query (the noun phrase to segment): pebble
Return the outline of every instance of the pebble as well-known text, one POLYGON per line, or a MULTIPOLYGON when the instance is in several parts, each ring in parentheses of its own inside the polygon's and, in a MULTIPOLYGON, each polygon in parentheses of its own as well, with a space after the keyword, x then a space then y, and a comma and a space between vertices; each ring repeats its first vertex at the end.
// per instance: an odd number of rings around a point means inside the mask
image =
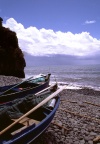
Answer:
MULTIPOLYGON (((82 103, 85 101, 86 101, 97 104, 100 103, 100 98, 93 96, 75 93, 70 91, 70 94, 66 89, 65 96, 62 95, 61 98, 66 101, 68 100, 71 101, 78 101, 75 103, 61 101, 60 106, 57 113, 56 114, 56 119, 54 117, 54 121, 58 118, 57 115, 61 114, 60 115, 58 122, 61 125, 66 125, 66 129, 67 128, 71 129, 67 132, 66 136, 65 133, 64 132, 60 133, 56 131, 58 135, 62 135, 61 137, 61 142, 62 141, 66 144, 93 144, 93 140, 96 136, 100 134, 100 123, 99 123, 94 120, 93 120, 86 118, 78 116, 68 113, 61 111, 60 108, 62 108, 66 110, 70 110, 71 111, 79 114, 88 116, 92 118, 92 117, 96 119, 99 114, 98 112, 100 109, 99 107, 88 104, 82 103), (66 137, 62 137, 63 136, 64 136, 66 137)), ((62 130, 60 127, 59 131, 61 131, 63 131, 63 127, 62 130)), ((57 140, 56 142, 53 144, 57 144, 57 140)), ((55 132, 55 129, 54 130, 55 132)))
POLYGON ((0 75, 0 86, 2 86, 14 84, 21 82, 22 82, 22 79, 17 77, 11 76, 6 76, 0 75))
POLYGON ((85 144, 85 140, 84 139, 80 141, 80 144, 85 144))
POLYGON ((90 135, 95 136, 98 134, 94 132, 90 132, 90 135))
POLYGON ((93 144, 93 141, 88 141, 88 144, 93 144))
MULTIPOLYGON (((96 97, 96 91, 94 96, 93 94, 93 91, 89 91, 88 96, 84 91, 78 90, 63 90, 65 91, 61 93, 61 99, 59 107, 57 111, 53 120, 53 121, 48 128, 45 133, 44 133, 34 142, 31 144, 93 144, 93 139, 100 135, 100 121, 93 120, 88 118, 85 118, 81 116, 66 112, 60 109, 68 110, 78 114, 93 118, 100 120, 100 107, 84 103, 85 101, 99 105, 100 105, 100 96, 98 91, 97 95, 98 94, 96 97), (56 123, 62 127, 60 127, 54 124, 55 123, 56 123), (63 128, 65 127, 66 129, 63 128)), ((11 84, 10 82, 16 83, 21 81, 21 79, 16 78, 12 77, 8 77, 8 82, 6 78, 6 82, 2 81, 5 80, 5 76, 0 76, 0 86, 8 84, 8 83, 11 84)), ((99 144, 100 144, 100 142, 96 143, 99 144)))

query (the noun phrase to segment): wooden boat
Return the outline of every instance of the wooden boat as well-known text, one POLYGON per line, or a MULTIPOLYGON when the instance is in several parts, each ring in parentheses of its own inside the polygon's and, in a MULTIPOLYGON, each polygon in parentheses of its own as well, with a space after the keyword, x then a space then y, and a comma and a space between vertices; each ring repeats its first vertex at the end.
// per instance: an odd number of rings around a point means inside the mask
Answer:
POLYGON ((0 87, 0 104, 5 103, 11 101, 15 99, 24 97, 26 95, 30 94, 34 94, 42 90, 43 89, 44 89, 49 86, 50 76, 52 74, 46 74, 48 75, 43 75, 37 78, 26 81, 23 82, 16 85, 12 85, 8 86, 0 87))
POLYGON ((33 141, 45 131, 51 122, 56 112, 59 105, 60 99, 61 98, 57 95, 65 88, 63 87, 59 89, 57 89, 54 93, 53 90, 48 88, 49 90, 39 94, 26 96, 24 100, 24 98, 19 99, 19 102, 18 102, 18 98, 16 101, 19 103, 16 103, 14 100, 12 106, 5 106, 0 108, 0 144, 28 144, 32 142, 33 141), (55 98, 55 102, 51 110, 51 103, 55 98), (36 97, 39 101, 37 103, 36 97), (35 100, 35 104, 34 102, 35 100))

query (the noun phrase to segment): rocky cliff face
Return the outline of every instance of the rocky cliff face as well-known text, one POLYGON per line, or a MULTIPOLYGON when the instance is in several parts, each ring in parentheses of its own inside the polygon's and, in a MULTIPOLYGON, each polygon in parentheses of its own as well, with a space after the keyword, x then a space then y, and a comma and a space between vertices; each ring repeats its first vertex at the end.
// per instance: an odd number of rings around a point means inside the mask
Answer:
POLYGON ((2 21, 3 21, 1 17, 0 19, 0 75, 13 76, 20 77, 18 78, 23 78, 25 77, 24 68, 26 66, 26 62, 25 61, 24 56, 20 48, 19 49, 18 40, 15 32, 12 31, 8 28, 3 27, 2 25, 2 21))

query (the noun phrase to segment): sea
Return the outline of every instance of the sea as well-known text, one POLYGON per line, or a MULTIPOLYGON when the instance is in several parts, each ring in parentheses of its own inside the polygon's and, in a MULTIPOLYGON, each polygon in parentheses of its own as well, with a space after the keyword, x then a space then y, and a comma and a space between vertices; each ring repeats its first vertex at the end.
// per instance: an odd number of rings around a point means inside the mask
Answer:
POLYGON ((83 87, 87 88, 91 88, 96 90, 100 90, 100 65, 56 65, 50 66, 50 65, 48 66, 43 66, 27 67, 25 69, 25 78, 31 77, 31 76, 35 77, 40 74, 44 74, 51 73, 51 76, 50 83, 54 83, 57 82, 59 86, 64 85, 66 85, 68 89, 76 89, 85 88, 83 87))

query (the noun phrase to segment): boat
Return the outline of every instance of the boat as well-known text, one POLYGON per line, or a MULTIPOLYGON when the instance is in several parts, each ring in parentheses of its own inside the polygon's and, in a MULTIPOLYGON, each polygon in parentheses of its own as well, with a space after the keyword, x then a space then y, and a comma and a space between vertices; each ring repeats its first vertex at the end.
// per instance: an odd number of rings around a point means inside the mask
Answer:
POLYGON ((32 142, 36 139, 47 129, 51 122, 59 106, 60 100, 59 93, 64 90, 65 87, 55 89, 54 86, 52 88, 51 86, 43 90, 43 92, 33 95, 29 95, 24 98, 20 98, 19 100, 14 100, 12 105, 5 105, 4 107, 0 107, 0 144, 28 144, 32 142), (52 104, 52 100, 53 102, 55 98, 55 103, 52 104))
POLYGON ((46 75, 42 75, 34 79, 30 78, 26 80, 25 80, 20 83, 13 85, 11 85, 0 87, 0 104, 1 104, 11 101, 15 99, 24 97, 26 95, 30 94, 34 94, 44 89, 49 86, 50 79, 50 75, 52 74, 48 74, 46 75))

